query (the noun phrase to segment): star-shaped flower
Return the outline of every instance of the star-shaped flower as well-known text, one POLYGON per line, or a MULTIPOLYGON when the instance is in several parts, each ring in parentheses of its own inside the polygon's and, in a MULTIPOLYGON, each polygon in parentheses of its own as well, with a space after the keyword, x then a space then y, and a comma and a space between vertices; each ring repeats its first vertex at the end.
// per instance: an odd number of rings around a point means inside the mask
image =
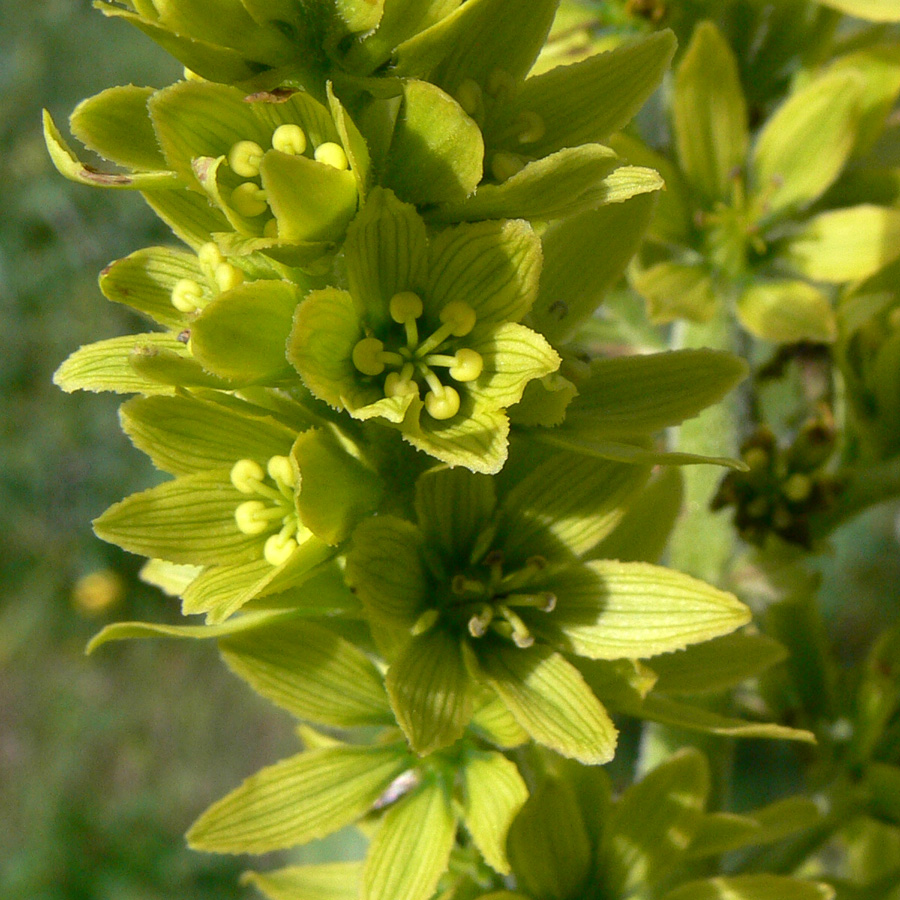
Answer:
POLYGON ((556 370, 560 359, 544 338, 520 323, 536 297, 540 270, 540 241, 524 221, 491 221, 448 229, 428 241, 425 225, 412 206, 399 202, 391 192, 376 188, 348 232, 344 250, 349 290, 330 288, 311 292, 298 308, 287 354, 313 395, 360 420, 380 419, 399 428, 407 442, 445 462, 488 474, 500 470, 506 457, 509 424, 505 409, 519 400, 527 383, 556 370))

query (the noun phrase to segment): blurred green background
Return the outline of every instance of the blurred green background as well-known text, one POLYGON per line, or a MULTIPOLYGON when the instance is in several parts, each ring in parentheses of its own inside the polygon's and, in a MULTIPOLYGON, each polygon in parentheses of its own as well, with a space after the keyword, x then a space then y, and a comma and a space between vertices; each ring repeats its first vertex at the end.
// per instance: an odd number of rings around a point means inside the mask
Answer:
MULTIPOLYGON (((122 436, 116 423, 117 398, 104 395, 64 395, 51 384, 52 372, 81 343, 144 329, 128 311, 105 302, 96 286, 97 272, 108 262, 140 247, 172 240, 136 195, 92 190, 68 183, 53 171, 40 136, 40 108, 45 105, 61 125, 79 100, 114 84, 164 85, 180 75, 179 67, 146 38, 90 9, 90 0, 0 1, 0 289, 2 470, 0 474, 0 567, 0 896, 6 900, 133 900, 244 897, 236 878, 248 861, 187 852, 181 834, 199 812, 250 773, 294 749, 291 721, 251 694, 218 663, 213 646, 175 642, 137 642, 106 647, 93 658, 84 657, 84 644, 107 621, 136 618, 178 622, 177 605, 137 581, 139 561, 93 538, 88 522, 112 502, 155 481, 150 465, 122 436), (99 590, 84 592, 91 573, 101 573, 99 590)), ((873 629, 895 614, 883 600, 899 596, 896 507, 882 507, 846 530, 832 557, 822 559, 833 621, 851 645, 866 645, 873 629)))

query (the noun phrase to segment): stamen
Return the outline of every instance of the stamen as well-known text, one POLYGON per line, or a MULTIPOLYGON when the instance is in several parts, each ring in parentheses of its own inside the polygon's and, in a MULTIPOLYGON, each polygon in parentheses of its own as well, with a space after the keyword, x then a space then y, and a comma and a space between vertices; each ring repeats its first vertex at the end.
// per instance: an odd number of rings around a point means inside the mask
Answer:
POLYGON ((236 143, 232 146, 228 154, 228 162, 232 170, 238 175, 244 178, 253 178, 258 176, 264 151, 260 145, 250 140, 244 140, 236 143))
POLYGON ((181 312, 192 313, 203 307, 203 289, 197 282, 191 279, 185 278, 179 280, 173 288, 171 298, 172 305, 181 312))
POLYGON ((809 476, 801 473, 795 473, 788 478, 783 487, 782 492, 787 499, 792 502, 799 503, 805 501, 811 495, 813 484, 809 476))
POLYGON ((352 351, 352 361, 357 370, 366 375, 377 376, 385 370, 385 363, 382 359, 384 343, 375 337, 367 337, 357 342, 352 351))
POLYGON ((525 144, 534 143, 543 138, 546 132, 546 126, 542 117, 536 112, 529 110, 524 110, 519 115, 516 123, 519 129, 518 140, 520 144, 525 144))
POLYGON ((271 218, 265 225, 263 229, 263 236, 272 239, 277 239, 279 236, 279 232, 278 223, 276 218, 271 218))
POLYGON ((199 264, 208 277, 213 277, 217 266, 224 261, 224 257, 215 242, 210 241, 203 244, 199 249, 197 253, 199 264))
POLYGON ((292 499, 293 495, 293 490, 296 486, 296 475, 289 458, 285 456, 274 456, 269 459, 267 466, 267 470, 269 475, 279 488, 285 489, 289 492, 287 496, 292 499))
POLYGON ((418 332, 416 320, 423 314, 423 304, 421 298, 413 292, 406 291, 395 294, 389 302, 390 315, 394 321, 405 326, 407 345, 411 348, 417 347, 418 339, 418 332))
POLYGON ((307 138, 305 133, 299 125, 286 123, 279 126, 274 132, 272 138, 272 148, 280 152, 291 155, 302 155, 307 147, 307 138))
POLYGON ((326 142, 319 145, 314 152, 314 158, 319 162, 343 171, 349 169, 349 162, 343 147, 336 143, 332 142, 326 142))
POLYGON ((217 286, 221 292, 231 290, 244 282, 245 277, 243 271, 227 262, 221 262, 216 266, 215 273, 215 279, 217 286))
POLYGON ((451 334, 457 337, 462 337, 471 332, 477 322, 477 314, 471 306, 463 301, 451 301, 440 310, 439 317, 441 322, 451 326, 451 334))
POLYGON ((475 597, 484 596, 487 590, 485 583, 472 579, 467 578, 464 574, 456 574, 451 581, 451 589, 454 594, 461 597, 475 597))
POLYGON ((458 86, 456 94, 456 99, 464 111, 471 117, 476 117, 483 109, 483 99, 482 90, 479 84, 472 79, 466 79, 458 86))
POLYGON ((249 535, 258 535, 270 530, 272 523, 283 519, 283 511, 278 508, 266 506, 261 500, 250 500, 237 505, 234 515, 238 529, 243 533, 249 535))
POLYGON ((458 413, 460 406, 460 396, 454 388, 442 385, 439 393, 433 390, 427 394, 424 401, 426 410, 435 420, 447 420, 452 418, 458 413))
POLYGON ((278 566, 286 562, 298 547, 297 541, 282 531, 279 534, 273 535, 266 540, 264 547, 264 557, 271 565, 278 566))
POLYGON ((482 356, 474 350, 463 348, 457 351, 455 358, 455 364, 449 368, 449 376, 460 382, 468 382, 476 380, 482 373, 484 364, 482 356))
POLYGON ((487 92, 491 95, 498 101, 508 101, 512 99, 516 92, 516 82, 512 75, 504 70, 498 68, 493 70, 488 77, 486 86, 487 92))
POLYGON ((505 598, 506 604, 510 606, 534 608, 542 612, 549 613, 555 609, 557 602, 557 598, 555 594, 546 591, 533 594, 508 594, 505 598))
POLYGON ((468 621, 468 628, 470 635, 474 638, 480 638, 485 635, 494 618, 494 611, 492 605, 484 604, 478 613, 474 614, 468 621))
POLYGON ((499 151, 493 154, 491 161, 491 173, 498 182, 502 183, 520 172, 525 167, 525 161, 517 155, 507 151, 499 151))
POLYGON ((261 465, 252 459, 242 459, 235 463, 231 470, 230 479, 235 488, 243 494, 256 494, 259 486, 265 477, 265 472, 261 465))
POLYGON ((247 218, 253 218, 262 214, 268 209, 268 205, 266 192, 253 182, 244 182, 231 192, 231 205, 239 214, 247 218))
POLYGON ((503 604, 498 604, 497 609, 512 628, 512 632, 511 636, 514 643, 520 648, 526 648, 534 645, 534 639, 524 622, 516 613, 507 606, 503 604))
POLYGON ((389 398, 397 397, 401 397, 413 394, 419 396, 419 389, 417 384, 412 380, 413 368, 411 364, 407 364, 400 373, 394 372, 389 373, 385 380, 384 387, 385 396, 389 398))

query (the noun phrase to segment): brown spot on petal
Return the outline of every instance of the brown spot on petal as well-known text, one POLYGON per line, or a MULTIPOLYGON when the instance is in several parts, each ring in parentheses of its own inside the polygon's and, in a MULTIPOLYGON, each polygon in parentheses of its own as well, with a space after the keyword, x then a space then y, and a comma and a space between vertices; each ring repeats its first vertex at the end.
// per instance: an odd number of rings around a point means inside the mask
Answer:
POLYGON ((133 183, 133 179, 129 176, 125 175, 102 172, 89 165, 83 165, 80 174, 84 178, 102 185, 129 185, 133 183))
POLYGON ((276 88, 270 91, 261 91, 248 95, 244 98, 244 102, 253 103, 253 102, 282 103, 290 99, 297 91, 291 88, 276 88))

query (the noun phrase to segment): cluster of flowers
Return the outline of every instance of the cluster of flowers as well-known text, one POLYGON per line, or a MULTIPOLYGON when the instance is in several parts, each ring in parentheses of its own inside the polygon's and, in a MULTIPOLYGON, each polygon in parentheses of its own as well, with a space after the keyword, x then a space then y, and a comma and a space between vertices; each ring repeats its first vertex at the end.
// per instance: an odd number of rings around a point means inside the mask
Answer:
MULTIPOLYGON (((568 66, 533 73, 559 0, 534 0, 524 17, 513 0, 333 0, 133 0, 99 7, 138 26, 186 64, 185 79, 163 90, 117 86, 81 103, 70 120, 75 137, 119 169, 105 172, 82 162, 48 117, 45 137, 60 172, 87 185, 138 191, 188 248, 145 248, 105 268, 100 283, 105 296, 151 317, 160 330, 103 341, 75 351, 56 374, 62 388, 134 393, 120 413, 125 433, 171 480, 117 503, 94 523, 98 536, 149 558, 143 577, 181 600, 184 614, 206 614, 206 625, 108 627, 96 640, 163 634, 218 639, 228 665, 257 691, 326 733, 305 726, 303 752, 259 773, 204 814, 188 835, 194 847, 223 852, 261 852, 299 844, 358 821, 374 833, 364 867, 288 869, 256 880, 271 897, 305 897, 347 878, 346 896, 422 900, 466 882, 469 897, 508 886, 507 833, 530 793, 511 751, 531 742, 585 764, 609 762, 617 744, 610 710, 725 733, 792 735, 790 730, 716 717, 665 696, 665 677, 642 661, 731 634, 751 617, 735 596, 654 564, 678 503, 678 479, 650 476, 654 466, 703 460, 662 450, 653 435, 714 403, 745 375, 741 360, 705 349, 609 359, 587 358, 578 335, 637 247, 662 180, 650 169, 629 165, 601 141, 625 125, 658 84, 675 48, 671 34, 658 33, 568 66)), ((735 635, 751 673, 772 663, 771 647, 750 635, 735 635)), ((519 883, 536 896, 564 896, 530 875, 521 838, 519 883)), ((549 786, 541 803, 562 804, 549 786)))

